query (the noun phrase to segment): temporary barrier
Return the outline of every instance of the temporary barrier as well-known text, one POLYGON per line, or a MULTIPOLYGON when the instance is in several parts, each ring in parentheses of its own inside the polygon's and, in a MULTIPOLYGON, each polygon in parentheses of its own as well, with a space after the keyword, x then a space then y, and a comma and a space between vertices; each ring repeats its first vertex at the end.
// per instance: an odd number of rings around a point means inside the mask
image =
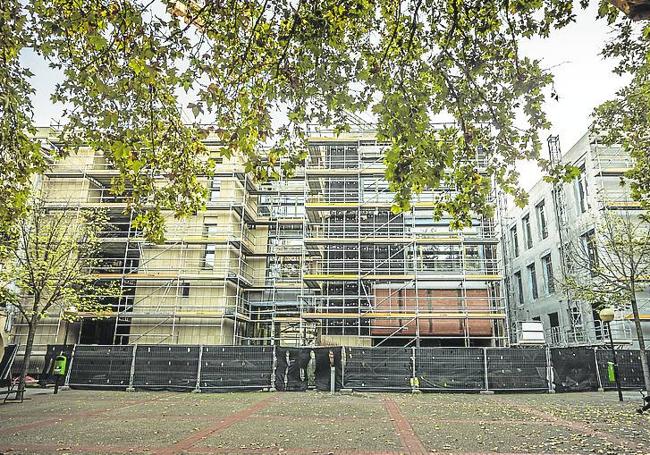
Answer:
POLYGON ((491 390, 549 390, 549 382, 546 350, 535 348, 513 348, 509 349, 487 348, 485 354, 487 380, 486 389, 491 390))
MULTIPOLYGON (((637 350, 616 350, 617 366, 621 387, 625 388, 640 388, 644 387, 643 373, 640 361, 640 352, 637 350)), ((605 389, 614 388, 616 387, 615 381, 610 381, 607 372, 607 363, 613 360, 611 349, 596 348, 596 355, 597 367, 600 378, 600 387, 605 389)))
POLYGON ((331 391, 331 368, 334 367, 335 371, 335 390, 340 390, 342 387, 342 374, 341 347, 321 347, 312 349, 315 355, 315 386, 317 390, 326 391, 331 391))
POLYGON ((63 354, 68 359, 72 359, 72 352, 74 348, 74 345, 68 345, 57 344, 53 345, 48 345, 44 361, 43 368, 38 381, 40 385, 44 385, 55 382, 55 376, 51 374, 54 360, 58 355, 63 354))
POLYGON ((164 345, 138 345, 135 357, 135 367, 133 381, 131 386, 136 388, 145 389, 194 390, 197 384, 200 346, 164 345))
POLYGON ((304 391, 308 389, 307 374, 307 366, 310 360, 311 349, 276 347, 275 389, 279 391, 304 391))
POLYGON ((420 390, 478 391, 486 389, 485 378, 484 350, 480 348, 420 348, 415 350, 415 364, 420 390))
POLYGON ((198 388, 202 391, 241 390, 258 390, 271 387, 271 380, 274 355, 272 346, 203 346, 200 365, 200 378, 198 388))
POLYGON ((368 390, 408 390, 412 388, 411 384, 414 373, 413 364, 413 352, 412 348, 392 347, 363 348, 351 347, 344 348, 345 360, 343 387, 355 390, 363 389, 368 390))
POLYGON ((103 387, 126 389, 129 385, 131 367, 133 356, 134 346, 130 345, 103 346, 95 345, 76 345, 72 353, 70 364, 70 374, 68 382, 70 386, 103 387))
MULTIPOLYGON (((130 389, 218 391, 275 389, 279 391, 306 391, 311 384, 318 390, 331 391, 332 365, 334 369, 335 390, 345 389, 375 391, 531 391, 554 390, 558 392, 593 390, 616 387, 608 375, 607 364, 612 358, 610 351, 601 347, 557 348, 530 348, 354 347, 209 346, 153 345, 119 345, 113 346, 77 345, 70 349, 63 349, 70 361, 66 383, 73 387, 130 389)), ((623 388, 641 388, 643 383, 639 352, 634 350, 616 350, 619 374, 623 388)), ((63 348, 54 345, 47 350, 56 356, 63 348)))
POLYGON ((555 348, 550 350, 554 376, 555 391, 560 392, 567 392, 597 390, 599 385, 594 349, 590 348, 578 347, 580 348, 555 348))

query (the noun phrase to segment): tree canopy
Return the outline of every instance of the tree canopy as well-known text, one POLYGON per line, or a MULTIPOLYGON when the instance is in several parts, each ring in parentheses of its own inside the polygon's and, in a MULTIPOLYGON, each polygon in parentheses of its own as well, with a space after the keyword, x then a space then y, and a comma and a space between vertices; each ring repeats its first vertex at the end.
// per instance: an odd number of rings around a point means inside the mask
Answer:
MULTIPOLYGON (((264 0, 246 1, 230 0, 180 3, 170 0, 104 0, 85 2, 78 0, 6 0, 0 7, 0 99, 0 164, 3 169, 0 221, 9 222, 23 209, 30 176, 82 144, 101 151, 120 172, 113 185, 115 193, 128 195, 138 225, 152 241, 163 239, 163 210, 173 210, 178 217, 201 209, 206 191, 197 176, 211 174, 213 167, 202 141, 208 129, 198 121, 209 123, 221 140, 223 155, 242 154, 248 170, 259 180, 287 175, 306 157, 306 124, 313 122, 344 131, 350 126, 349 112, 373 114, 377 121, 378 139, 390 143, 385 158, 390 189, 396 193, 394 210, 408 210, 413 195, 427 188, 451 188, 441 196, 435 215, 451 214, 453 228, 469 224, 472 212, 489 216, 493 210, 489 196, 495 183, 523 204, 527 194, 518 187, 515 161, 533 159, 555 178, 571 178, 576 170, 565 166, 555 169, 540 156, 539 132, 550 127, 542 107, 546 95, 554 96, 551 75, 537 60, 521 56, 519 40, 547 34, 574 21, 576 9, 587 5, 588 0, 497 0, 264 0), (61 142, 66 146, 45 157, 31 138, 30 70, 21 66, 19 55, 29 48, 63 73, 64 81, 58 85, 52 99, 66 106, 61 142), (197 121, 189 124, 182 118, 179 97, 185 92, 197 121), (488 154, 485 170, 476 163, 477 153, 488 154), (434 124, 439 117, 452 120, 443 127, 434 124), (281 111, 283 122, 271 122, 281 111)), ((615 18, 619 12, 605 0, 600 2, 600 15, 615 18)))
POLYGON ((604 103, 596 109, 593 130, 601 135, 605 143, 612 145, 617 144, 633 159, 633 167, 627 174, 631 189, 632 198, 640 203, 645 210, 650 210, 650 40, 650 22, 646 22, 642 27, 637 27, 613 13, 607 16, 608 21, 615 31, 615 39, 608 43, 603 51, 604 56, 618 60, 615 70, 616 74, 628 74, 632 76, 632 82, 619 91, 614 99, 604 103))
POLYGON ((107 299, 119 297, 120 290, 117 282, 98 282, 94 273, 105 264, 99 253, 101 231, 106 229, 107 216, 100 211, 79 210, 68 206, 54 210, 38 197, 30 197, 27 201, 25 219, 20 223, 17 245, 8 252, 8 259, 0 270, 0 301, 4 304, 10 304, 11 311, 17 313, 27 326, 27 338, 24 343, 25 349, 20 375, 19 395, 23 393, 37 327, 45 317, 54 315, 68 320, 73 319, 82 313, 89 313, 95 317, 101 317, 111 312, 107 299))

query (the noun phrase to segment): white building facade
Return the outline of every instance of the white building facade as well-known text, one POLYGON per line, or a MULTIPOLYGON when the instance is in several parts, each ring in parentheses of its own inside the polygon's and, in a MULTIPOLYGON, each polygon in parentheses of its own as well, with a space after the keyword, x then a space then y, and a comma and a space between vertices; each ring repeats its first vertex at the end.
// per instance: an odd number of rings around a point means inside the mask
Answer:
MULTIPOLYGON (((572 346, 601 344, 608 341, 608 332, 589 302, 573 301, 560 285, 570 258, 565 258, 561 247, 571 242, 587 239, 593 234, 598 219, 607 210, 636 215, 641 213, 639 204, 631 200, 628 187, 621 186, 621 178, 631 166, 631 160, 619 147, 608 147, 599 143, 597 137, 587 132, 567 153, 560 154, 558 138, 549 138, 551 160, 574 165, 581 170, 580 176, 572 182, 553 185, 540 179, 529 192, 529 203, 525 208, 511 207, 502 221, 506 280, 513 341, 517 341, 517 329, 523 322, 538 321, 543 324, 546 343, 552 346, 572 346)), ((633 348, 638 347, 630 310, 618 311, 616 320, 610 325, 615 343, 633 348)), ((650 293, 647 289, 639 298, 641 318, 650 314, 650 293)), ((650 340, 650 321, 643 323, 645 338, 650 340)))

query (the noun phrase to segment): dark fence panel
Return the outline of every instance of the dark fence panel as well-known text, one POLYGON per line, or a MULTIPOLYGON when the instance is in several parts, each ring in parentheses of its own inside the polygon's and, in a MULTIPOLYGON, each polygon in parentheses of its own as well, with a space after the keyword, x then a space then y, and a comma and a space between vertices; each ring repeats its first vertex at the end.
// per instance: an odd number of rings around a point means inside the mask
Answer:
POLYGON ((419 382, 420 390, 481 390, 485 388, 485 375, 482 348, 418 348, 416 352, 416 371, 419 382))
POLYGON ((133 382, 133 387, 144 389, 156 389, 179 390, 195 389, 197 384, 197 376, 199 353, 200 346, 160 345, 138 345, 136 352, 135 370, 133 382))
POLYGON ((312 350, 315 354, 315 385, 317 390, 326 391, 331 391, 331 374, 330 353, 332 353, 335 370, 335 390, 340 390, 342 387, 342 372, 341 349, 340 347, 323 347, 319 348, 312 348, 312 350))
MULTIPOLYGON (((619 377, 622 387, 629 388, 640 388, 644 386, 643 374, 640 357, 640 351, 636 350, 616 350, 619 377)), ((600 376, 602 387, 605 389, 617 387, 615 381, 610 381, 608 377, 608 362, 612 361, 612 351, 609 349, 597 348, 596 353, 596 357, 598 364, 598 372, 600 376)))
POLYGON ((345 347, 345 360, 346 360, 343 386, 350 389, 361 390, 411 390, 410 382, 412 377, 412 348, 391 347, 383 348, 379 347, 371 348, 345 347))
MULTIPOLYGON (((46 366, 45 360, 45 356, 41 355, 31 355, 29 366, 27 370, 27 375, 34 378, 39 376, 46 366)), ((16 356, 13 365, 12 371, 15 372, 14 374, 18 375, 22 368, 24 357, 24 352, 19 352, 16 356)))
POLYGON ((307 366, 310 360, 311 348, 290 348, 277 346, 276 352, 275 388, 279 391, 304 391, 308 389, 307 366))
POLYGON ((486 348, 488 386, 489 390, 548 390, 547 367, 546 349, 530 348, 512 348, 508 349, 498 348, 486 348))
POLYGON ((200 385, 201 391, 236 390, 257 390, 271 387, 271 378, 273 367, 273 346, 204 346, 202 355, 200 385))
POLYGON ((551 349, 551 357, 554 375, 554 384, 556 392, 568 392, 597 390, 599 385, 597 375, 593 348, 582 347, 578 348, 557 348, 551 349))
MULTIPOLYGON (((193 390, 197 387, 206 391, 233 390, 259 390, 274 387, 281 391, 303 391, 307 389, 314 368, 313 382, 318 390, 330 390, 330 351, 334 356, 336 389, 409 391, 416 386, 412 382, 414 362, 419 389, 424 391, 535 390, 548 390, 547 350, 535 348, 454 348, 346 347, 292 348, 265 346, 218 346, 138 345, 119 345, 113 346, 77 345, 72 356, 69 384, 74 387, 97 387, 125 389, 130 386, 141 389, 193 390), (130 377, 135 348, 135 362, 130 377)), ((608 379, 607 362, 611 360, 611 351, 601 348, 578 347, 550 349, 555 390, 561 392, 596 390, 601 383, 604 388, 614 388, 615 384, 608 379)), ((622 387, 635 388, 644 386, 639 354, 637 350, 622 350, 617 352, 622 387)), ((62 351, 69 351, 69 346, 52 345, 48 347, 47 361, 62 351)))
POLYGON ((133 345, 98 346, 94 345, 77 345, 75 349, 71 367, 69 383, 70 386, 104 387, 124 389, 128 387, 132 359, 133 345))
POLYGON ((48 345, 47 348, 42 371, 40 373, 38 382, 41 386, 55 382, 56 377, 51 374, 55 357, 56 357, 62 353, 67 357, 68 364, 68 368, 70 368, 70 364, 72 357, 72 352, 75 345, 69 345, 56 344, 52 345, 48 345))

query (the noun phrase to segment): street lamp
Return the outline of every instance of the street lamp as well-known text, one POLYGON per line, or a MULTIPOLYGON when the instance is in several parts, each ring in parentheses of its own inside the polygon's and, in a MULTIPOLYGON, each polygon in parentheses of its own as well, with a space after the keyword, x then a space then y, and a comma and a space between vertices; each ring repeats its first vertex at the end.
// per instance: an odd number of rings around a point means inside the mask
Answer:
POLYGON ((612 352, 613 366, 616 385, 618 393, 619 401, 623 402, 623 397, 621 387, 618 371, 617 359, 613 341, 612 333, 610 324, 612 320, 614 320, 615 313, 612 307, 603 308, 599 313, 600 320, 606 323, 609 335, 610 345, 612 352))

